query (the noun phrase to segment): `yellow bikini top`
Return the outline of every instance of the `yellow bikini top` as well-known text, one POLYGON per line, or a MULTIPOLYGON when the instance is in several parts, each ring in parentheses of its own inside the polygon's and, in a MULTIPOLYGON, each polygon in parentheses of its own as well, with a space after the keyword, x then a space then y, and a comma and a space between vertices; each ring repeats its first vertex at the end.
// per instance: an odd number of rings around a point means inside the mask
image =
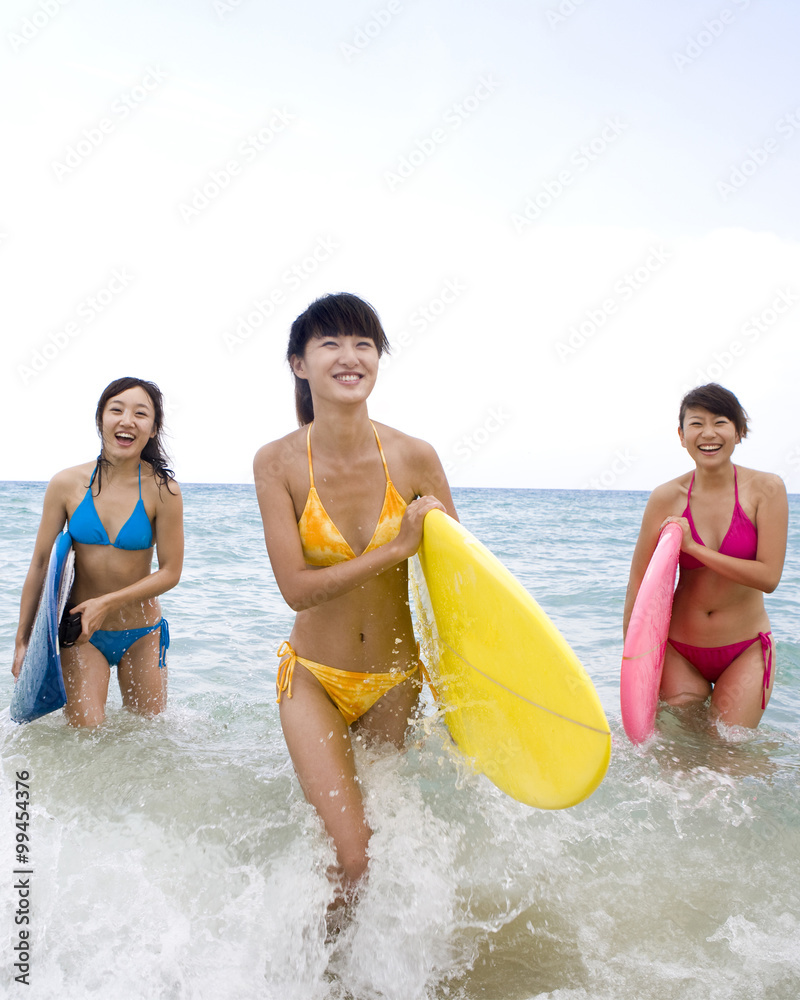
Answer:
MULTIPOLYGON (((356 558, 356 554, 340 532, 326 511, 315 488, 311 452, 310 433, 313 423, 308 427, 307 441, 310 487, 304 510, 298 522, 299 533, 306 563, 315 566, 327 566, 356 558)), ((392 483, 377 431, 372 424, 386 476, 386 488, 383 506, 373 535, 363 553, 369 552, 390 541, 399 533, 401 521, 407 505, 392 483)))

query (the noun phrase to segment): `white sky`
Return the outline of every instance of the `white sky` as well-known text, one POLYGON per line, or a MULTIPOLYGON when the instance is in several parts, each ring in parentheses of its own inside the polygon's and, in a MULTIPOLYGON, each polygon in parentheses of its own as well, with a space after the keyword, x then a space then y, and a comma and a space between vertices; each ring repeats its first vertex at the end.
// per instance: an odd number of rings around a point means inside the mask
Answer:
POLYGON ((736 454, 740 463, 784 474, 790 491, 800 493, 800 431, 790 402, 797 393, 800 306, 800 89, 797 68, 800 9, 793 0, 458 0, 278 3, 246 0, 5 0, 0 15, 3 156, 0 258, 5 355, 1 391, 5 432, 0 479, 42 479, 97 453, 93 411, 102 387, 121 374, 153 379, 166 394, 173 464, 180 480, 250 482, 254 450, 295 426, 291 380, 283 358, 290 321, 314 298, 329 291, 351 290, 375 304, 395 348, 371 400, 371 416, 434 442, 456 486, 651 488, 688 467, 675 431, 679 398, 688 387, 716 378, 737 393, 752 417, 752 435, 736 454))

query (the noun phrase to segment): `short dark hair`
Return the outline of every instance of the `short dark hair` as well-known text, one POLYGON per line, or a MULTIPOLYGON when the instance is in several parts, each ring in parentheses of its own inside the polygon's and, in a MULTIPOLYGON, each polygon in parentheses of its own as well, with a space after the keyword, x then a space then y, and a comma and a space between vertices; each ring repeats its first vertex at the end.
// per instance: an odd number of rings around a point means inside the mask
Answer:
MULTIPOLYGON (((389 351, 388 339, 375 309, 366 301, 351 293, 335 293, 317 299, 295 320, 291 327, 286 357, 290 363, 293 356, 302 357, 309 339, 330 336, 354 335, 360 337, 367 336, 375 342, 379 357, 389 351)), ((295 403, 299 425, 303 426, 313 421, 314 417, 312 398, 308 381, 295 375, 295 403)))
POLYGON ((745 438, 748 431, 748 415, 737 398, 732 392, 716 383, 709 383, 690 390, 682 399, 679 414, 679 427, 683 427, 686 411, 691 408, 702 408, 715 415, 724 416, 733 423, 740 438, 745 438))

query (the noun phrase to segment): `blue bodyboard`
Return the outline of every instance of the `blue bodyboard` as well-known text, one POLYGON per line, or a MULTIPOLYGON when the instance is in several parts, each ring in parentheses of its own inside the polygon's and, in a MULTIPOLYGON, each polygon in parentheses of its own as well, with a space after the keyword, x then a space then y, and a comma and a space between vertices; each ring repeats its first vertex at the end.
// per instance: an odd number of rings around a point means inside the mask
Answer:
POLYGON ((55 541, 51 553, 48 568, 24 661, 13 694, 10 707, 10 718, 18 723, 30 722, 63 707, 67 699, 61 670, 58 626, 71 589, 74 572, 74 553, 71 536, 65 529, 55 541))

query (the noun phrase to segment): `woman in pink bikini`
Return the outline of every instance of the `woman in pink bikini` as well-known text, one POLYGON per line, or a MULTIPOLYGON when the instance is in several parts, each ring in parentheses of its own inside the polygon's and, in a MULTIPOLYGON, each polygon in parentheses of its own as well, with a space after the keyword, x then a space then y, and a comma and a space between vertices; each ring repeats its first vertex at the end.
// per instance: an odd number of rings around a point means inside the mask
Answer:
POLYGON ((661 684, 661 698, 671 705, 679 706, 711 699, 711 716, 728 725, 756 728, 770 697, 774 676, 774 644, 762 595, 774 591, 780 581, 787 543, 788 505, 785 487, 779 476, 732 465, 733 450, 748 431, 747 415, 733 393, 714 383, 692 389, 682 400, 679 417, 679 437, 695 464, 695 470, 657 487, 648 501, 633 557, 625 605, 623 626, 626 630, 639 587, 663 526, 671 521, 679 524, 683 532, 680 567, 661 684))

